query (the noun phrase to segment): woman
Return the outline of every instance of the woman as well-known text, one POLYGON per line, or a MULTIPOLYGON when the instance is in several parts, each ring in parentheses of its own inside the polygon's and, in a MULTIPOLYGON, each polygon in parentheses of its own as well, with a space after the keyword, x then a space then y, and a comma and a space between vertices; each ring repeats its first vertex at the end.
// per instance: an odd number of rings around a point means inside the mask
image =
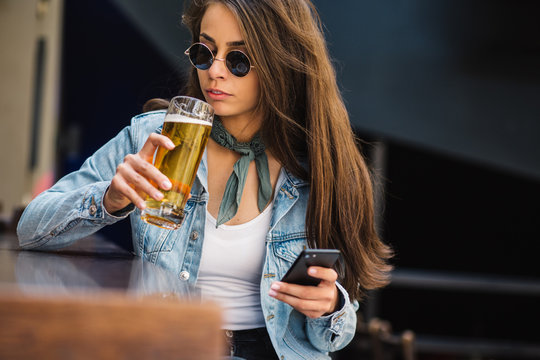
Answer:
MULTIPOLYGON (((378 239, 374 228, 372 188, 368 169, 356 146, 346 110, 340 96, 315 8, 308 0, 194 0, 182 18, 193 35, 193 43, 186 52, 194 66, 185 94, 208 101, 217 115, 211 137, 186 206, 186 217, 180 230, 168 231, 147 224, 139 219, 146 194, 158 200, 163 196, 151 182, 166 191, 171 185, 169 180, 150 164, 156 146, 175 147, 167 138, 159 134, 164 117, 164 111, 147 112, 134 118, 132 124, 88 159, 79 171, 68 175, 28 206, 18 226, 20 244, 26 247, 57 248, 96 231, 103 226, 129 216, 132 224, 134 248, 137 254, 177 273, 180 278, 200 288, 202 295, 220 302, 225 310, 225 328, 230 336, 231 355, 252 359, 295 358, 328 359, 328 353, 348 345, 354 334, 358 302, 364 290, 385 286, 390 268, 386 263, 392 252, 378 239), (320 267, 311 267, 309 274, 322 280, 318 286, 304 286, 284 283, 279 281, 304 247, 341 249, 343 258, 338 271, 320 267), (237 152, 237 143, 249 143, 259 161, 248 162, 245 184, 240 197, 232 200, 224 195, 233 168, 242 155, 237 152)), ((164 103, 157 100, 146 105, 151 109, 164 103)))

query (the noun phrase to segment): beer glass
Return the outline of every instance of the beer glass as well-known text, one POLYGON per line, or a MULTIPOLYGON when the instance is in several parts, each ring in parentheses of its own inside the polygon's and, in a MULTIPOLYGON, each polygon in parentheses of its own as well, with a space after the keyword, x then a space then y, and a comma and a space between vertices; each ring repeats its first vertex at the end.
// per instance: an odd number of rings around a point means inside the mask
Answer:
POLYGON ((207 144, 212 125, 214 113, 212 106, 201 100, 185 96, 177 96, 171 100, 163 123, 162 134, 172 140, 175 145, 174 150, 168 150, 162 147, 158 147, 154 159, 154 166, 168 177, 173 187, 167 191, 160 189, 164 196, 160 202, 148 196, 146 200, 146 207, 141 213, 141 218, 146 222, 167 229, 176 229, 180 227, 184 218, 184 209, 203 154, 207 144))

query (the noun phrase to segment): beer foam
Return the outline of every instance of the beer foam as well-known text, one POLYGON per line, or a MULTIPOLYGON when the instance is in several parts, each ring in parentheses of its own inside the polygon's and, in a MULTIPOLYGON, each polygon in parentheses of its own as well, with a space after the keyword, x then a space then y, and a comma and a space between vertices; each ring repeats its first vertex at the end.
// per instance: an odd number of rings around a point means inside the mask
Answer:
POLYGON ((183 115, 175 114, 167 114, 165 117, 164 122, 169 122, 188 123, 197 124, 207 126, 211 126, 213 122, 204 120, 191 118, 183 115))

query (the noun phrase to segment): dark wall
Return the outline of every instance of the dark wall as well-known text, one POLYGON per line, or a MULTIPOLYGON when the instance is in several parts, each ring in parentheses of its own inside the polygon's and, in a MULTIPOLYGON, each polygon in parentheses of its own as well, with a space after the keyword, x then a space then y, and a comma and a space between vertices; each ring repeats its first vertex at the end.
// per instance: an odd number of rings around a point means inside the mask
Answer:
POLYGON ((496 282, 487 288, 472 289, 466 285, 467 277, 488 281, 500 281, 517 285, 522 281, 530 281, 540 286, 540 270, 538 263, 540 229, 538 225, 540 218, 540 183, 488 167, 424 151, 423 149, 390 142, 387 149, 387 156, 384 221, 384 238, 394 248, 396 255, 392 262, 399 269, 413 270, 425 275, 448 274, 463 284, 463 289, 442 289, 430 285, 410 287, 388 287, 378 294, 378 316, 391 320, 395 330, 399 332, 411 328, 421 336, 425 334, 466 338, 507 340, 538 343, 536 325, 540 320, 540 314, 537 310, 538 292, 531 288, 530 294, 498 291, 496 282))
POLYGON ((538 20, 540 2, 528 0, 394 0, 384 1, 354 0, 334 2, 321 0, 316 2, 327 30, 330 52, 335 56, 340 83, 354 124, 362 131, 497 167, 540 179, 540 147, 538 143, 540 108, 540 24, 538 20))

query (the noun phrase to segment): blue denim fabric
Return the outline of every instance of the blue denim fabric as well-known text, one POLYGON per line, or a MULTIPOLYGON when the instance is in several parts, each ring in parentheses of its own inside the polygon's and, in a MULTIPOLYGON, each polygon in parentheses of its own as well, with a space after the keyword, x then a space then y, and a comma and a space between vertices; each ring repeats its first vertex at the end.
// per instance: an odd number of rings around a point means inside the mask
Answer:
MULTIPOLYGON (((161 132, 165 111, 157 111, 142 114, 133 118, 132 123, 85 161, 81 169, 64 177, 49 190, 41 194, 28 205, 21 218, 17 228, 20 245, 25 248, 52 249, 61 248, 106 226, 129 216, 131 221, 133 245, 137 255, 175 273, 183 280, 192 285, 196 283, 200 261, 205 228, 206 204, 208 200, 207 183, 207 170, 204 160, 200 166, 185 209, 186 217, 181 228, 173 231, 146 224, 140 218, 140 211, 132 205, 114 214, 108 214, 102 203, 103 197, 118 166, 126 155, 138 152, 151 132, 161 132)), ((307 318, 288 305, 267 295, 272 281, 281 279, 296 257, 307 245, 305 226, 305 217, 309 192, 309 184, 283 169, 285 181, 279 186, 273 207, 271 226, 266 238, 266 255, 260 287, 262 307, 269 335, 277 354, 283 359, 329 359, 328 352, 339 350, 349 343, 355 333, 357 302, 350 302, 347 292, 338 284, 342 299, 342 308, 332 314, 315 319, 307 318)))

